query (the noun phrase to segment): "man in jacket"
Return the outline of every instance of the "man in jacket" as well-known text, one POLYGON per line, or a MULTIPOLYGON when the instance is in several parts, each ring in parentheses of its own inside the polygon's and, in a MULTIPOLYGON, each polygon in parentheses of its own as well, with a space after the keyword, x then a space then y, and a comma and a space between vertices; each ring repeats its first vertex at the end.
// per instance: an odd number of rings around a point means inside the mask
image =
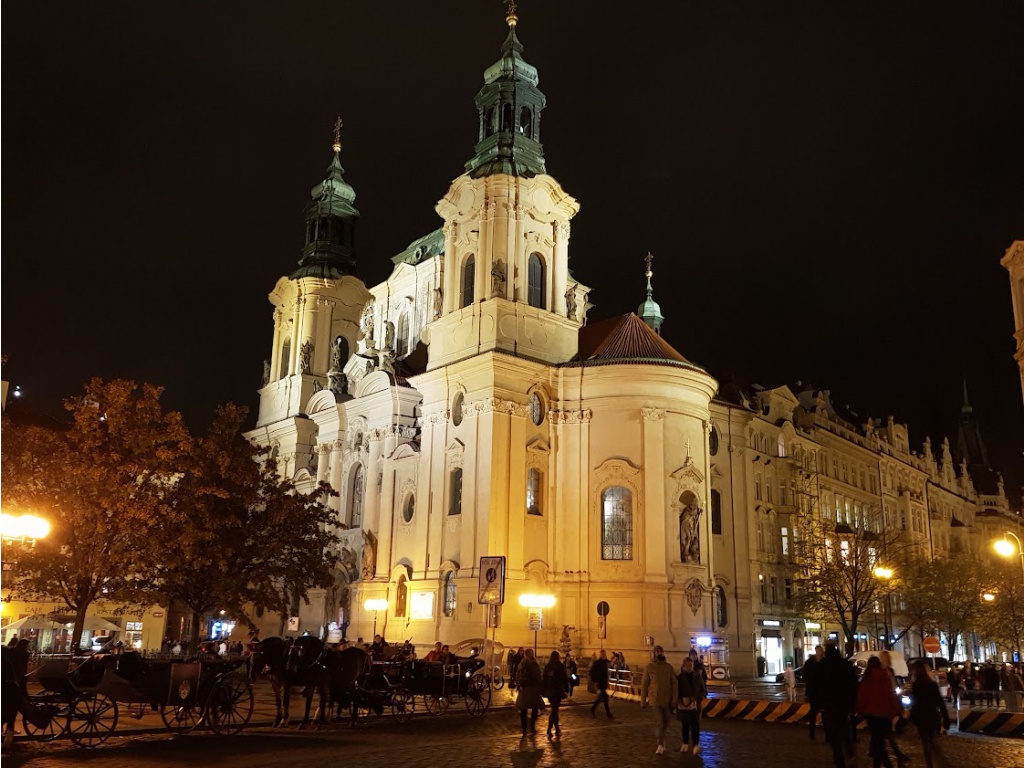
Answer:
POLYGON ((851 740, 850 715, 856 704, 857 688, 857 676, 852 664, 841 656, 836 644, 830 640, 826 647, 824 657, 816 668, 820 698, 823 710, 823 720, 827 739, 830 743, 836 768, 845 768, 846 756, 853 757, 853 748, 851 740))
POLYGON ((609 698, 607 692, 609 676, 609 664, 606 651, 601 648, 598 658, 592 662, 589 673, 590 679, 594 684, 598 694, 590 709, 591 715, 596 716, 596 709, 599 704, 603 703, 606 714, 608 718, 612 718, 609 705, 609 698))
POLYGON ((653 650, 653 659, 647 666, 643 674, 640 701, 645 710, 653 700, 656 718, 656 735, 657 741, 656 754, 664 754, 664 739, 670 717, 678 696, 678 684, 673 668, 666 660, 662 646, 655 646, 653 650))
POLYGON ((819 714, 822 710, 821 702, 820 685, 818 681, 818 665, 824 657, 824 648, 820 645, 816 645, 814 654, 805 663, 803 667, 803 679, 805 686, 805 694, 810 708, 809 719, 809 737, 812 741, 815 737, 816 723, 819 714))

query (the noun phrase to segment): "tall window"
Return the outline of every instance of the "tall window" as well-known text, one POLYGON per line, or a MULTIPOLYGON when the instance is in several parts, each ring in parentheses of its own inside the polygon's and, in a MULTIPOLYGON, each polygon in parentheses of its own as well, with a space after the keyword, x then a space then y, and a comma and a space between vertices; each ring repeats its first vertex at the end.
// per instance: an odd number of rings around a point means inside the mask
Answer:
POLYGON ((395 351, 396 355, 404 355, 409 352, 410 332, 410 325, 409 314, 403 311, 399 317, 396 336, 396 344, 395 351))
POLYGON ((526 500, 527 514, 531 515, 542 516, 542 473, 538 470, 534 468, 530 468, 527 472, 526 500))
POLYGON ((537 252, 530 255, 528 262, 528 289, 527 294, 528 304, 533 307, 540 308, 544 308, 544 265, 541 257, 537 252))
POLYGON ((728 622, 728 606, 725 588, 719 585, 716 589, 716 612, 717 626, 723 628, 727 626, 728 622))
POLYGON ((519 129, 522 134, 528 138, 532 138, 533 136, 532 114, 530 109, 525 106, 521 108, 520 115, 520 122, 519 129))
POLYGON ((633 560, 632 495, 630 489, 620 486, 606 488, 602 495, 602 560, 633 560))
POLYGON ((406 577, 403 575, 398 578, 396 593, 395 613, 396 617, 405 617, 407 614, 408 590, 406 577))
POLYGON ((455 579, 455 571, 448 571, 445 577, 444 584, 444 603, 443 612, 446 617, 451 617, 455 615, 457 608, 457 585, 455 579))
POLYGON ((349 513, 350 527, 355 528, 360 527, 363 511, 365 483, 364 472, 362 464, 357 464, 352 474, 352 478, 350 492, 350 506, 349 513))
POLYGON ((789 555, 789 532, 788 527, 782 527, 781 530, 782 553, 785 557, 789 555))
POLYGON ((761 488, 762 478, 760 474, 755 474, 755 492, 754 494, 755 500, 762 500, 762 492, 761 488))
POLYGON ((283 378, 288 375, 290 360, 290 353, 291 345, 290 340, 285 340, 282 345, 281 350, 281 354, 279 368, 279 374, 278 378, 283 378))
POLYGON ((462 511, 463 470, 460 466, 452 470, 450 474, 450 485, 449 489, 450 497, 448 515, 460 515, 462 511))
POLYGON ((711 489, 711 516, 712 534, 722 535, 722 512, 721 495, 719 490, 711 489))
POLYGON ((463 267, 462 280, 462 285, 461 306, 465 307, 473 304, 475 295, 475 257, 471 254, 466 260, 463 267))

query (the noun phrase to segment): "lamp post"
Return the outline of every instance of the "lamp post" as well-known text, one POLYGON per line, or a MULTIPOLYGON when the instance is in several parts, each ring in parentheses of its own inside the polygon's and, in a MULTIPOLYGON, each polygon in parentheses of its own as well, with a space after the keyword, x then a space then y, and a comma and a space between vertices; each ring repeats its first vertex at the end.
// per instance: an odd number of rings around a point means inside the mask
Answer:
POLYGON ((876 566, 873 570, 873 575, 886 583, 885 605, 884 608, 883 620, 885 628, 885 641, 884 645, 886 650, 892 650, 890 625, 891 621, 891 612, 890 593, 888 590, 888 583, 892 578, 894 574, 894 569, 883 566, 876 566))
POLYGON ((389 604, 387 599, 379 598, 370 598, 364 601, 364 608, 368 611, 373 611, 374 616, 373 635, 376 636, 377 616, 378 611, 387 610, 389 604))
POLYGON ((1022 577, 1024 577, 1024 548, 1020 539, 1016 534, 1011 531, 1004 531, 1003 538, 994 542, 993 546, 997 554, 1005 558, 1012 558, 1015 554, 1020 556, 1022 572, 1022 577), (1007 539, 1007 536, 1012 537, 1016 546, 1007 539))
POLYGON ((528 626, 533 630, 535 635, 534 650, 536 656, 538 648, 538 631, 543 625, 543 609, 553 607, 556 601, 554 595, 542 594, 524 594, 520 596, 519 601, 522 606, 527 608, 530 613, 528 626))
MULTIPOLYGON (((4 513, 0 515, 0 550, 3 542, 12 541, 28 542, 33 545, 35 541, 48 537, 52 526, 47 519, 30 514, 18 515, 4 513)), ((0 554, 0 563, 3 559, 0 554)))

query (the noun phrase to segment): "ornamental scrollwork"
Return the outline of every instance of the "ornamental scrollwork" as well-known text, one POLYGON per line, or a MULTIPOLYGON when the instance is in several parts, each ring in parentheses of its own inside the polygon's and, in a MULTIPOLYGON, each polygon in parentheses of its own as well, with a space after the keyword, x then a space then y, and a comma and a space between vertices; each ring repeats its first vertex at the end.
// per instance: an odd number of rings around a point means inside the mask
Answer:
POLYGON ((661 409, 650 407, 645 407, 641 409, 642 417, 644 422, 663 422, 665 418, 665 412, 661 409))

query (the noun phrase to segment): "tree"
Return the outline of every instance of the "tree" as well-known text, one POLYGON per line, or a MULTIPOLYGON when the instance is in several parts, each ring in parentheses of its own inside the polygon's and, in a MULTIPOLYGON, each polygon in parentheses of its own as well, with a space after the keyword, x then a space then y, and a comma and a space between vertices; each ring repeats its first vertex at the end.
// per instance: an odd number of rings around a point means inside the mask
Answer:
POLYGON ((195 439, 181 459, 172 482, 168 482, 149 531, 150 544, 146 549, 147 569, 136 585, 156 601, 179 600, 191 611, 191 645, 196 648, 202 615, 221 609, 252 622, 249 611, 271 610, 287 615, 298 600, 305 599, 309 589, 333 584, 338 539, 334 531, 335 514, 320 501, 328 490, 325 484, 311 495, 301 495, 290 481, 280 480, 274 460, 259 461, 262 449, 254 448, 241 435, 246 409, 229 404, 219 408, 206 436, 195 439))
POLYGON ((985 612, 985 606, 981 595, 990 589, 991 577, 985 567, 977 562, 963 558, 938 558, 920 565, 913 580, 905 589, 906 601, 919 607, 923 617, 923 625, 945 633, 951 656, 963 634, 977 628, 985 612))
POLYGON ((85 396, 65 401, 73 422, 65 429, 8 423, 3 431, 2 476, 5 509, 29 511, 47 518, 52 525, 50 536, 15 552, 16 585, 30 596, 61 601, 75 614, 72 648, 79 646, 88 607, 99 597, 115 600, 126 598, 127 580, 139 566, 140 550, 163 479, 187 442, 188 433, 178 412, 164 412, 159 402, 163 389, 149 384, 137 385, 134 381, 93 379, 85 388, 85 396))
POLYGON ((995 563, 990 570, 989 591, 994 600, 984 603, 978 622, 978 628, 984 637, 996 643, 998 647, 1006 651, 1021 654, 1024 649, 1024 585, 1018 565, 1015 561, 1010 563, 1000 562, 995 563))
POLYGON ((845 651, 848 656, 853 653, 856 635, 865 616, 875 613, 875 608, 897 589, 899 581, 882 579, 875 575, 875 568, 884 563, 898 572, 910 548, 895 531, 878 532, 866 526, 837 525, 826 517, 806 516, 800 526, 799 547, 795 549, 794 561, 802 575, 796 580, 799 588, 794 604, 797 608, 808 615, 834 620, 842 626, 845 636, 845 651))

